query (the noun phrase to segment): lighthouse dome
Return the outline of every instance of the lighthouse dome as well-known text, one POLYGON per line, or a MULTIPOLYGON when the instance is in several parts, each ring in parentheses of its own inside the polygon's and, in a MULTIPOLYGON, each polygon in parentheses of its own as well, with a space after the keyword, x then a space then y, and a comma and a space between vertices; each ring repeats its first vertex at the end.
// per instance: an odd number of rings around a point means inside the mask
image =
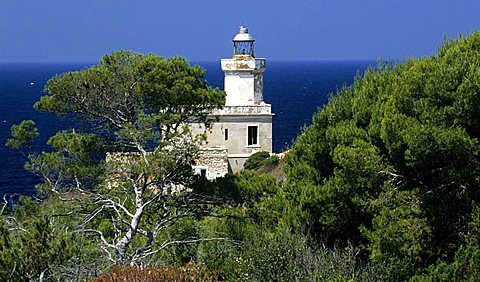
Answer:
POLYGON ((238 34, 234 37, 233 41, 236 42, 242 42, 240 41, 247 42, 251 42, 255 41, 253 37, 248 33, 248 29, 246 27, 242 26, 240 26, 238 34))

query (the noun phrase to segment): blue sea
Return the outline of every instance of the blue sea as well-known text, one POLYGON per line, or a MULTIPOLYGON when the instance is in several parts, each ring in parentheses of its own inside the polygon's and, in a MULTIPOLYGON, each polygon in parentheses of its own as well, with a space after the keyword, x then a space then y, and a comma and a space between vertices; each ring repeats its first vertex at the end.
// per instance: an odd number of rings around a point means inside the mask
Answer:
MULTIPOLYGON (((82 63, 69 63, 67 64, 0 64, 0 196, 6 193, 12 194, 33 195, 35 191, 35 184, 39 183, 40 179, 23 169, 27 152, 22 152, 10 149, 4 146, 10 135, 10 129, 13 124, 17 124, 26 119, 31 119, 36 122, 40 135, 29 151, 49 150, 46 140, 60 130, 72 127, 72 121, 60 118, 52 114, 38 112, 33 109, 33 105, 43 94, 43 88, 47 80, 54 75, 70 71, 80 70, 94 64, 82 63)), ((375 65, 375 61, 327 61, 283 62, 267 61, 267 69, 264 75, 264 100, 272 105, 272 110, 275 114, 273 118, 273 146, 275 152, 280 152, 288 148, 301 132, 302 127, 311 123, 312 115, 328 101, 328 95, 344 85, 349 85, 353 83, 354 77, 357 73, 363 73, 366 68, 375 65)), ((198 64, 206 69, 206 78, 210 85, 223 89, 223 73, 220 68, 220 62, 199 62, 198 64)))

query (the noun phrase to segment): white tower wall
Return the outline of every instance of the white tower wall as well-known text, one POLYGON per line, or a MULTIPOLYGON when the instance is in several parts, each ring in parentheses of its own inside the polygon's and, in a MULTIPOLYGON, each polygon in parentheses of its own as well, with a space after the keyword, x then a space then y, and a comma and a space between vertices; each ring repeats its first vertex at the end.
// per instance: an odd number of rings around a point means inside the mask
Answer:
POLYGON ((226 106, 240 106, 259 105, 263 103, 263 73, 265 70, 266 60, 262 58, 254 58, 247 56, 236 56, 231 59, 222 59, 221 62, 222 69, 225 73, 224 87, 227 94, 226 101, 226 106))

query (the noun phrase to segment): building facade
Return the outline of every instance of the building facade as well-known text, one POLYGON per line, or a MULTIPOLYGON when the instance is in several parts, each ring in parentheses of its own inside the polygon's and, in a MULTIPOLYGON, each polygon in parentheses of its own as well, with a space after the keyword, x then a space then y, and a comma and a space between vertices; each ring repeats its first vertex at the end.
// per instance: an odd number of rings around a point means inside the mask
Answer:
MULTIPOLYGON (((218 117, 218 121, 213 123, 212 127, 208 132, 208 138, 204 149, 217 152, 224 151, 227 156, 229 169, 234 172, 240 172, 243 168, 243 164, 250 155, 259 151, 267 151, 272 153, 272 116, 271 105, 266 103, 263 99, 263 74, 266 68, 266 58, 256 58, 254 54, 254 40, 246 27, 241 26, 239 32, 233 39, 233 58, 221 59, 221 67, 225 74, 224 87, 226 94, 226 105, 222 108, 211 113, 218 117)), ((207 178, 212 179, 224 175, 204 161, 213 159, 206 157, 199 160, 195 169, 197 173, 205 174, 207 178)), ((192 132, 200 132, 204 130, 201 125, 192 125, 192 132)))

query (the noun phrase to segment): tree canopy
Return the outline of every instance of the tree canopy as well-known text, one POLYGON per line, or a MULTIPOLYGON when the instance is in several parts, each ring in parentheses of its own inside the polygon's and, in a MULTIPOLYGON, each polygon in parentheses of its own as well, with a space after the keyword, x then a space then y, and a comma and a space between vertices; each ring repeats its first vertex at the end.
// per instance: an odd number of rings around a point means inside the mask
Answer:
MULTIPOLYGON (((209 87, 203 77, 205 71, 198 66, 191 66, 184 58, 176 57, 167 59, 153 55, 145 55, 128 51, 118 51, 103 57, 99 64, 79 71, 57 75, 50 79, 45 87, 46 94, 35 105, 36 109, 62 115, 70 115, 87 126, 63 131, 48 139, 53 151, 30 155, 30 160, 26 167, 44 180, 37 188, 49 196, 71 201, 72 205, 63 213, 76 215, 81 223, 75 230, 98 237, 101 247, 108 255, 110 260, 125 263, 135 263, 174 243, 178 244, 183 242, 173 239, 158 244, 157 238, 161 231, 184 217, 202 215, 209 212, 207 200, 191 191, 190 186, 193 180, 192 170, 198 146, 203 140, 202 136, 193 136, 188 129, 187 123, 204 123, 207 129, 212 119, 209 114, 213 109, 221 107, 226 99, 223 91, 209 87)), ((17 148, 28 142, 38 134, 31 120, 12 128, 14 139, 9 140, 9 145, 17 148)))
POLYGON ((328 104, 313 117, 313 122, 296 141, 286 158, 287 188, 295 204, 309 214, 308 226, 316 236, 324 237, 329 243, 350 241, 360 246, 367 246, 372 261, 389 267, 392 275, 397 271, 402 272, 398 277, 406 277, 414 266, 427 265, 441 258, 453 259, 456 251, 462 243, 461 233, 466 231, 473 208, 480 203, 480 130, 480 32, 470 36, 448 41, 440 48, 435 56, 419 59, 410 59, 399 64, 380 63, 376 70, 372 68, 366 71, 363 77, 357 76, 353 86, 340 89, 330 100, 328 104))

